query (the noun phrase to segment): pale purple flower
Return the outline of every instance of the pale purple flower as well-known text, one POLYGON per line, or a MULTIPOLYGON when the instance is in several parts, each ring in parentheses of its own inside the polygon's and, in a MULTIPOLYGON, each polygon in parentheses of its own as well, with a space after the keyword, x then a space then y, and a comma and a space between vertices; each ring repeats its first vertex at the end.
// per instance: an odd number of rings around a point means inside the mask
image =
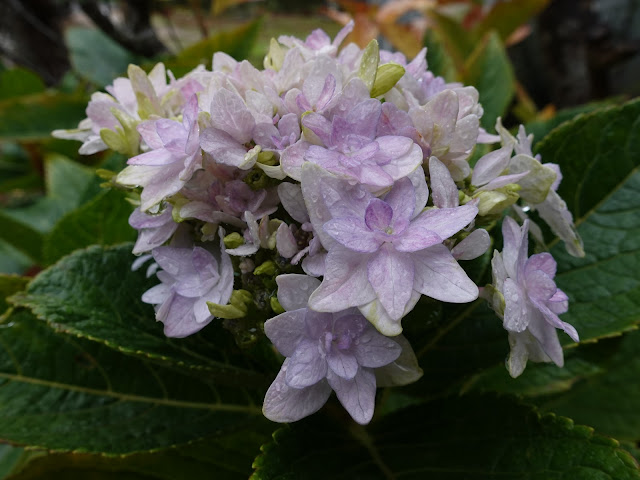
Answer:
POLYGON ((225 253, 222 241, 223 231, 219 231, 220 241, 220 248, 205 249, 199 246, 183 248, 159 247, 152 251, 154 259, 162 270, 156 274, 162 283, 145 292, 142 297, 143 302, 153 304, 156 312, 156 320, 164 323, 164 333, 169 337, 185 337, 199 331, 213 319, 206 302, 211 302, 224 305, 228 303, 233 289, 233 269, 229 255, 225 253))
POLYGON ((495 251, 492 263, 494 293, 490 299, 492 307, 503 320, 503 325, 508 332, 511 351, 507 364, 509 372, 513 377, 519 376, 525 368, 528 359, 535 361, 553 361, 557 366, 563 367, 563 352, 556 332, 557 328, 561 329, 578 343, 579 337, 575 328, 557 317, 568 310, 568 296, 556 287, 554 279, 556 272, 556 262, 549 253, 535 254, 528 258, 528 219, 521 228, 511 217, 505 217, 502 230, 504 241, 504 247, 501 253, 495 251))
POLYGON ((319 55, 328 55, 334 57, 337 55, 338 49, 346 37, 354 29, 354 22, 351 21, 341 29, 333 40, 321 29, 316 29, 306 38, 304 42, 297 38, 290 36, 280 36, 277 41, 290 48, 297 48, 303 55, 305 59, 309 59, 319 55))
POLYGON ((320 114, 312 113, 302 118, 303 125, 315 133, 322 141, 324 146, 310 145, 303 156, 305 160, 319 165, 327 170, 346 178, 352 179, 375 188, 384 188, 392 185, 394 181, 406 176, 422 163, 422 151, 410 138, 398 136, 377 136, 376 132, 382 111, 380 102, 374 99, 370 99, 358 104, 344 116, 336 115, 330 121, 320 114))
POLYGON ((172 218, 172 205, 169 204, 160 214, 152 215, 141 212, 139 208, 136 208, 129 218, 129 224, 134 228, 139 231, 137 240, 132 251, 136 255, 153 250, 155 248, 160 246, 169 240, 179 226, 172 218))
POLYGON ((410 177, 399 180, 384 198, 378 198, 362 187, 337 178, 314 165, 304 165, 303 170, 302 189, 313 226, 328 253, 322 285, 310 296, 309 307, 317 311, 335 312, 356 306, 384 335, 398 335, 402 330, 400 321, 415 305, 421 294, 446 302, 464 303, 476 300, 479 289, 468 277, 442 242, 467 226, 476 216, 477 208, 473 205, 450 208, 423 210, 427 200, 428 190, 423 176, 415 178, 417 189, 410 177))
POLYGON ((173 120, 163 119, 144 122, 138 126, 138 130, 147 144, 152 150, 132 158, 128 162, 129 166, 118 175, 117 182, 129 186, 143 186, 140 210, 147 211, 168 197, 178 192, 193 175, 196 170, 202 167, 202 154, 199 143, 198 109, 197 98, 194 94, 183 109, 183 119, 182 123, 173 120))
POLYGON ((412 350, 404 338, 390 338, 378 333, 355 308, 335 313, 319 313, 307 308, 307 297, 320 283, 317 279, 301 275, 282 275, 276 278, 278 285, 278 298, 286 312, 267 321, 264 326, 266 334, 281 354, 287 357, 278 375, 266 393, 263 410, 266 417, 277 422, 293 422, 312 414, 323 406, 333 390, 344 407, 356 422, 366 425, 371 419, 375 408, 376 370, 380 370, 382 385, 396 385, 410 383, 420 377, 421 373, 412 350))

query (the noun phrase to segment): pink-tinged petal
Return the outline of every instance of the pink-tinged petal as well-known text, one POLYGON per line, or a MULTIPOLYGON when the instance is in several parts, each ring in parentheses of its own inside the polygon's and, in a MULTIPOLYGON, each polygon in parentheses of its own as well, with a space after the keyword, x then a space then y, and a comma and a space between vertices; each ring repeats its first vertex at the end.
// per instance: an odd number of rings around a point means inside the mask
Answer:
POLYGON ((483 229, 476 229, 454 247, 451 252, 453 256, 456 260, 472 260, 484 254, 489 248, 491 244, 491 239, 487 231, 483 229))
POLYGON ((301 308, 283 313, 266 321, 264 325, 264 330, 266 335, 271 341, 278 351, 284 356, 289 357, 293 355, 300 342, 306 337, 305 324, 306 308, 301 308))
POLYGON ((370 258, 367 267, 368 279, 382 305, 393 320, 401 319, 413 291, 414 277, 414 267, 410 256, 396 251, 391 244, 385 244, 379 251, 370 258))
POLYGON ((382 103, 382 113, 378 124, 376 133, 378 137, 390 135, 393 136, 398 135, 413 139, 417 138, 418 136, 417 132, 408 114, 390 102, 382 103))
POLYGON ((362 220, 354 217, 344 217, 330 220, 322 226, 327 233, 340 244, 349 249, 358 252, 373 252, 377 251, 383 241, 377 239, 375 235, 363 224, 362 220))
POLYGON ((478 160, 473 170, 472 179, 472 184, 476 186, 480 186, 488 183, 502 174, 508 167, 513 147, 512 145, 508 145, 485 155, 478 160))
POLYGON ((308 141, 301 140, 286 148, 281 154, 280 163, 284 172, 294 180, 301 181, 302 173, 302 166, 306 162, 304 158, 307 151, 311 145, 308 141))
POLYGON ((552 312, 558 315, 564 313, 568 311, 568 302, 569 298, 562 290, 558 289, 554 295, 547 301, 547 305, 552 312))
POLYGON ((293 219, 302 224, 310 221, 309 218, 302 194, 302 191, 300 185, 294 183, 284 182, 279 185, 277 190, 280 201, 287 212, 293 219))
POLYGON ((157 150, 153 150, 136 156, 129 159, 127 162, 130 165, 161 166, 166 165, 176 162, 176 158, 169 150, 162 148, 157 150))
POLYGON ((450 237, 471 223, 476 216, 478 211, 476 206, 469 204, 454 208, 445 208, 428 210, 422 213, 412 221, 408 229, 416 228, 420 228, 431 231, 440 236, 443 240, 450 237))
POLYGON ((345 165, 349 158, 337 151, 331 150, 311 144, 305 153, 304 160, 317 164, 330 171, 343 175, 354 176, 349 169, 349 165, 345 165))
POLYGON ((577 331, 573 326, 566 322, 564 322, 552 311, 543 303, 538 301, 534 298, 531 298, 532 302, 535 307, 540 311, 547 323, 551 325, 555 328, 562 329, 574 342, 579 342, 579 335, 577 331))
POLYGON ((328 383, 324 379, 312 386, 302 389, 295 389, 286 385, 285 378, 289 360, 286 359, 278 375, 267 391, 263 405, 263 413, 265 417, 275 422, 285 423, 297 421, 318 411, 326 402, 330 395, 332 390, 328 383))
POLYGON ((152 149, 159 149, 164 147, 164 142, 160 138, 156 130, 155 121, 144 121, 138 124, 136 128, 142 138, 148 146, 152 149))
POLYGON ((418 145, 414 143, 407 153, 390 161, 390 162, 381 166, 385 173, 390 176, 394 181, 408 176, 422 164, 423 159, 423 155, 422 151, 418 145))
MULTIPOLYGON (((381 105, 379 101, 375 99, 368 99, 359 103, 353 108, 348 111, 346 119, 351 127, 349 133, 361 136, 372 140, 374 139, 377 126, 381 113, 381 105)), ((343 133, 334 129, 333 136, 335 144, 340 143, 344 140, 343 133)))
POLYGON ((389 193, 385 196, 384 201, 390 206, 393 211, 393 215, 390 223, 393 230, 396 234, 405 230, 409 224, 410 220, 414 215, 416 200, 415 190, 411 181, 408 177, 397 181, 389 193))
POLYGON ((236 141, 231 135, 221 130, 213 128, 208 128, 201 133, 200 142, 203 150, 211 155, 217 163, 237 167, 241 165, 245 162, 245 156, 247 153, 247 149, 236 141))
POLYGON ((428 201, 429 191, 426 181, 425 174, 421 165, 408 175, 414 188, 414 192, 416 201, 414 212, 411 218, 413 218, 420 214, 425 207, 428 201))
POLYGON ((324 277, 323 281, 319 288, 314 291, 309 300, 309 308, 321 312, 337 312, 350 307, 366 304, 377 296, 367 278, 367 262, 369 255, 356 253, 337 245, 333 250, 329 252, 326 259, 324 277))
POLYGON ((432 197, 435 206, 442 208, 453 208, 459 206, 459 201, 458 190, 456 185, 452 178, 448 168, 439 160, 435 157, 429 158, 429 170, 431 182, 432 197))
POLYGON ((327 381, 336 394, 339 401, 356 422, 363 425, 369 423, 373 415, 375 406, 376 381, 374 373, 369 368, 360 368, 354 379, 346 380, 334 374, 330 371, 327 377, 327 381))
POLYGON ((307 275, 293 274, 285 274, 276 277, 276 282, 278 286, 278 300, 282 307, 288 311, 306 308, 308 304, 309 297, 315 289, 319 287, 321 282, 316 278, 307 275))
POLYGON ((477 143, 490 144, 496 143, 499 142, 501 137, 498 135, 489 134, 484 128, 480 128, 477 140, 477 143))
POLYGON ((155 121, 155 127, 158 135, 164 146, 168 148, 171 143, 183 143, 186 136, 183 125, 175 121, 163 118, 155 121))
MULTIPOLYGON (((547 322, 542 318, 542 314, 538 312, 539 317, 530 322, 529 330, 538 342, 541 349, 556 365, 562 368, 564 364, 563 350, 560 344, 557 331, 555 327, 547 322)), ((532 360, 535 360, 532 355, 532 360)))
POLYGON ((397 360, 401 353, 402 349, 400 345, 393 339, 385 336, 369 326, 358 338, 355 343, 354 349, 354 353, 359 365, 363 367, 378 368, 389 364, 397 360))
POLYGON ((302 178, 301 187, 305 202, 314 231, 325 249, 330 250, 336 242, 323 228, 324 224, 333 218, 353 216, 362 218, 372 195, 359 185, 350 185, 347 181, 343 180, 328 172, 321 167, 307 162, 302 170, 302 178))
POLYGON ((176 295, 167 312, 165 319, 163 320, 164 326, 164 332, 167 337, 178 338, 183 338, 199 331, 207 325, 213 319, 213 315, 203 322, 197 322, 193 312, 193 307, 196 299, 187 298, 176 295))
POLYGON ((296 348, 294 354, 290 357, 286 374, 285 381, 288 386, 295 388, 304 388, 315 384, 326 377, 327 373, 327 360, 321 355, 318 340, 303 339, 296 348))
POLYGON ((382 387, 403 386, 417 381, 424 374, 419 365, 415 354, 408 340, 402 335, 398 335, 390 339, 398 344, 401 349, 401 353, 399 357, 389 364, 378 368, 374 371, 376 378, 377 386, 382 387))
POLYGON ((521 173, 515 174, 506 175, 498 177, 488 183, 482 187, 477 190, 479 191, 489 191, 497 189, 507 185, 516 183, 530 173, 527 171, 521 173))
MULTIPOLYGON (((379 136, 375 140, 379 147, 379 151, 375 157, 376 161, 379 165, 384 165, 393 160, 396 160, 409 154, 412 150, 414 143, 412 139, 402 136, 379 136)), ((420 155, 420 161, 417 163, 421 163, 422 159, 422 155, 420 155)))
POLYGON ((436 245, 422 251, 410 254, 415 266, 415 276, 414 289, 429 297, 446 302, 455 303, 466 303, 475 300, 479 293, 478 288, 457 263, 447 248, 443 245, 436 245))
POLYGON ((434 232, 415 222, 413 222, 408 228, 392 241, 394 248, 400 252, 415 252, 442 243, 444 239, 434 232))
POLYGON ((355 24, 353 20, 350 20, 337 34, 332 43, 333 46, 337 47, 341 45, 344 40, 353 29, 355 24))
POLYGON ((504 283, 503 292, 505 303, 505 307, 503 325, 505 329, 509 331, 520 332, 524 331, 527 327, 529 323, 529 310, 527 306, 527 298, 525 293, 513 279, 507 278, 504 283))
POLYGON ((556 276, 557 266, 556 262, 551 254, 547 252, 542 252, 544 253, 535 254, 530 257, 526 262, 525 267, 525 274, 538 270, 544 272, 548 277, 552 279, 556 276))
POLYGON ((245 144, 251 140, 255 122, 253 116, 239 95, 223 88, 216 91, 212 98, 210 111, 211 115, 211 123, 213 127, 225 132, 237 142, 241 144, 245 144))
POLYGON ((138 230, 143 229, 148 229, 157 228, 173 221, 171 215, 172 207, 170 204, 161 214, 148 214, 143 212, 138 208, 135 209, 130 216, 128 221, 130 226, 138 230))
POLYGON ((302 118, 302 125, 315 133, 325 145, 330 145, 332 128, 331 122, 322 115, 315 113, 309 113, 302 118))
POLYGON ((379 230, 384 231, 390 226, 394 212, 391 206, 387 203, 377 198, 372 198, 369 203, 365 212, 365 216, 364 218, 366 227, 371 230, 379 230))
POLYGON ((141 202, 140 209, 145 212, 168 197, 178 192, 184 186, 185 181, 180 179, 179 174, 182 169, 182 162, 176 162, 163 166, 156 167, 146 166, 133 166, 128 168, 138 168, 142 170, 146 170, 147 178, 141 196, 141 202))
POLYGON ((325 270, 326 259, 327 255, 326 252, 321 252, 316 254, 307 256, 308 257, 304 258, 301 265, 304 272, 308 275, 316 277, 324 276, 325 270))
POLYGON ((350 380, 354 378, 358 371, 359 366, 355 356, 350 352, 341 350, 334 347, 327 355, 326 361, 330 370, 343 379, 350 380))
POLYGON ((526 220, 521 228, 515 220, 510 217, 505 217, 503 221, 502 231, 504 243, 502 254, 505 269, 506 269, 508 276, 514 279, 518 279, 519 272, 522 272, 527 258, 528 247, 527 238, 529 222, 526 220))
POLYGON ((141 298, 144 303, 153 304, 161 304, 171 296, 173 292, 171 287, 172 286, 164 283, 161 283, 144 292, 141 298))
POLYGON ((283 116, 279 121, 277 126, 279 132, 282 137, 289 137, 293 136, 296 142, 300 137, 301 132, 300 127, 300 121, 297 115, 293 113, 288 113, 283 116))
POLYGON ((283 222, 278 228, 276 235, 276 247, 279 254, 283 257, 288 259, 293 257, 299 251, 298 247, 297 242, 290 229, 288 225, 283 222))
POLYGON ((253 138, 256 144, 261 146, 264 148, 268 148, 272 149, 276 147, 276 146, 273 140, 274 136, 276 138, 280 137, 278 129, 271 123, 260 123, 255 126, 253 138))
POLYGON ((554 281, 544 272, 540 270, 525 270, 523 281, 523 286, 527 289, 527 293, 531 299, 541 303, 545 303, 556 293, 557 289, 554 281))

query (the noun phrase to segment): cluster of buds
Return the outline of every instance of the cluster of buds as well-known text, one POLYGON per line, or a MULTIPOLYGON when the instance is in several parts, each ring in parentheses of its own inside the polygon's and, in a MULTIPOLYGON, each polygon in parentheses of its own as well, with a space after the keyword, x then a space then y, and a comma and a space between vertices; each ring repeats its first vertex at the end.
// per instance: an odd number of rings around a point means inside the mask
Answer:
MULTIPOLYGON (((556 191, 561 178, 558 165, 543 164, 531 152, 531 141, 522 128, 515 138, 498 123, 494 136, 478 126, 483 113, 475 88, 447 82, 428 71, 424 50, 410 62, 401 54, 380 50, 374 40, 364 50, 352 44, 339 48, 353 25, 346 26, 333 41, 319 29, 303 41, 289 36, 273 40, 262 70, 221 53, 214 54, 211 72, 201 66, 177 80, 159 64, 148 75, 135 65, 103 93, 94 94, 78 130, 54 133, 84 142, 79 152, 88 154, 109 148, 128 155, 128 165, 113 181, 140 194, 129 224, 140 232, 133 253, 142 256, 134 267, 153 256, 151 270, 161 282, 143 295, 142 301, 152 304, 169 337, 193 335, 217 317, 238 336, 266 335, 285 360, 264 401, 264 415, 277 422, 297 421, 321 408, 333 390, 350 415, 363 425, 372 419, 376 387, 408 384, 422 375, 410 344, 402 335, 402 321, 424 295, 442 302, 463 303, 477 300, 480 290, 458 263, 482 256, 492 246, 488 230, 507 212, 520 218, 534 208, 577 256, 583 252, 570 215, 556 191), (472 171, 468 161, 477 143, 502 143, 502 147, 480 158, 472 171)), ((577 341, 577 333, 556 316, 567 309, 567 298, 554 284, 555 263, 549 254, 527 258, 529 219, 522 229, 509 217, 504 221, 504 251, 494 255, 494 284, 483 292, 504 323, 512 346, 509 368, 512 375, 520 375, 527 359, 563 364, 555 327, 563 328, 577 341)))

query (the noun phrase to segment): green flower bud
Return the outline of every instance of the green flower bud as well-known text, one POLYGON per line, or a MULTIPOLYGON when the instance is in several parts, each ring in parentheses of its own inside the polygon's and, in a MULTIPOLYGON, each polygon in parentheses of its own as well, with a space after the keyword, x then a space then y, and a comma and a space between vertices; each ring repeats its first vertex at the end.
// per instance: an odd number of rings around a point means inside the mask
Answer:
POLYGON ((233 249, 238 247, 244 244, 244 238, 238 232, 234 232, 227 235, 223 238, 223 242, 226 248, 233 249))
POLYGON ((378 67, 374 83, 371 89, 371 97, 374 98, 384 94, 396 85, 396 84, 402 77, 405 73, 405 69, 401 65, 394 63, 388 63, 378 67))

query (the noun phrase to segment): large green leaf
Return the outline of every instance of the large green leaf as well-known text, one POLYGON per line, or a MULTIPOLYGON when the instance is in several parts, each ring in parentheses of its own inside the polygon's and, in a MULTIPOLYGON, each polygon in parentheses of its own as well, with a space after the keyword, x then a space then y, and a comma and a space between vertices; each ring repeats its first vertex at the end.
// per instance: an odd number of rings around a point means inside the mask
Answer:
POLYGON ((124 48, 98 29, 81 27, 73 27, 66 30, 65 41, 70 53, 70 59, 76 73, 99 87, 104 87, 112 83, 117 76, 125 74, 130 63, 140 63, 140 58, 124 48))
POLYGON ((45 170, 46 196, 27 206, 16 208, 6 208, 0 210, 0 222, 4 226, 0 230, 0 239, 3 239, 38 262, 42 261, 42 252, 44 235, 50 231, 58 220, 66 213, 76 208, 99 192, 99 180, 91 170, 76 163, 60 155, 51 155, 45 159, 45 170))
POLYGON ((468 396, 461 398, 449 398, 399 411, 384 418, 367 428, 348 423, 329 422, 319 416, 282 428, 275 433, 273 441, 263 447, 263 452, 254 462, 255 472, 251 480, 318 479, 401 479, 475 480, 499 478, 537 480, 571 479, 576 480, 615 479, 619 480, 640 478, 640 471, 629 453, 621 449, 618 441, 594 434, 593 428, 575 425, 570 419, 549 415, 541 416, 530 409, 505 398, 468 396))
POLYGON ((84 96, 52 92, 43 92, 25 96, 7 98, 0 101, 0 140, 38 141, 50 138, 51 132, 55 129, 69 129, 76 128, 78 124, 85 116, 87 100, 84 96))
POLYGON ((251 365, 245 362, 242 367, 229 364, 227 360, 237 348, 219 322, 208 325, 200 334, 184 339, 169 339, 163 334, 162 324, 155 321, 152 306, 142 303, 141 294, 159 281, 155 278, 145 278, 145 267, 132 273, 131 266, 135 257, 131 254, 132 244, 127 244, 114 247, 106 248, 96 246, 76 252, 43 272, 31 282, 26 291, 13 297, 11 301, 17 305, 29 307, 38 317, 46 321, 57 330, 97 341, 117 350, 212 378, 231 384, 242 384, 262 387, 269 379, 247 368, 251 365))
POLYGON ((261 23, 259 20, 250 22, 230 30, 218 32, 193 45, 190 46, 180 52, 172 59, 167 60, 166 64, 173 72, 177 76, 183 75, 194 68, 199 64, 204 64, 207 68, 211 68, 212 57, 214 53, 220 51, 228 54, 238 60, 242 60, 248 57, 258 34, 261 23))
POLYGON ((640 385, 638 379, 640 379, 640 332, 636 331, 628 334, 623 338, 619 350, 609 359, 600 359, 600 372, 576 384, 570 391, 539 401, 541 408, 564 415, 569 414, 578 421, 588 423, 602 432, 622 439, 636 442, 640 440, 640 385))
POLYGON ((44 240, 43 257, 45 264, 51 264, 73 251, 93 244, 110 245, 135 240, 136 232, 128 223, 128 218, 133 208, 125 199, 125 195, 119 190, 105 190, 93 199, 79 208, 70 212, 62 218, 44 240), (73 231, 73 235, 68 234, 73 231))
MULTIPOLYGON (((182 375, 173 370, 118 352, 99 343, 56 333, 42 322, 23 309, 5 319, 0 332, 0 439, 19 444, 44 447, 53 450, 87 452, 100 452, 116 454, 162 448, 240 429, 266 421, 262 416, 260 406, 262 392, 249 390, 242 382, 232 387, 224 387, 202 377, 182 375)), ((131 335, 139 333, 132 329, 131 335)))
POLYGON ((463 79, 464 83, 476 87, 479 92, 479 100, 483 107, 485 113, 481 119, 481 126, 488 130, 493 131, 497 118, 504 115, 515 93, 515 82, 513 70, 503 44, 497 32, 493 32, 486 35, 466 61, 463 79))
POLYGON ((14 468, 11 476, 6 480, 50 480, 54 479, 67 480, 73 479, 84 480, 90 479, 119 480, 123 478, 133 478, 137 480, 202 480, 214 478, 218 480, 245 480, 251 475, 251 464, 261 444, 267 441, 272 430, 270 423, 259 423, 253 430, 241 430, 194 442, 182 447, 175 447, 156 451, 152 453, 136 453, 121 457, 107 456, 95 454, 71 453, 42 455, 19 468, 14 468))
POLYGON ((28 256, 1 238, 0 239, 0 272, 4 274, 23 274, 33 262, 28 256))

